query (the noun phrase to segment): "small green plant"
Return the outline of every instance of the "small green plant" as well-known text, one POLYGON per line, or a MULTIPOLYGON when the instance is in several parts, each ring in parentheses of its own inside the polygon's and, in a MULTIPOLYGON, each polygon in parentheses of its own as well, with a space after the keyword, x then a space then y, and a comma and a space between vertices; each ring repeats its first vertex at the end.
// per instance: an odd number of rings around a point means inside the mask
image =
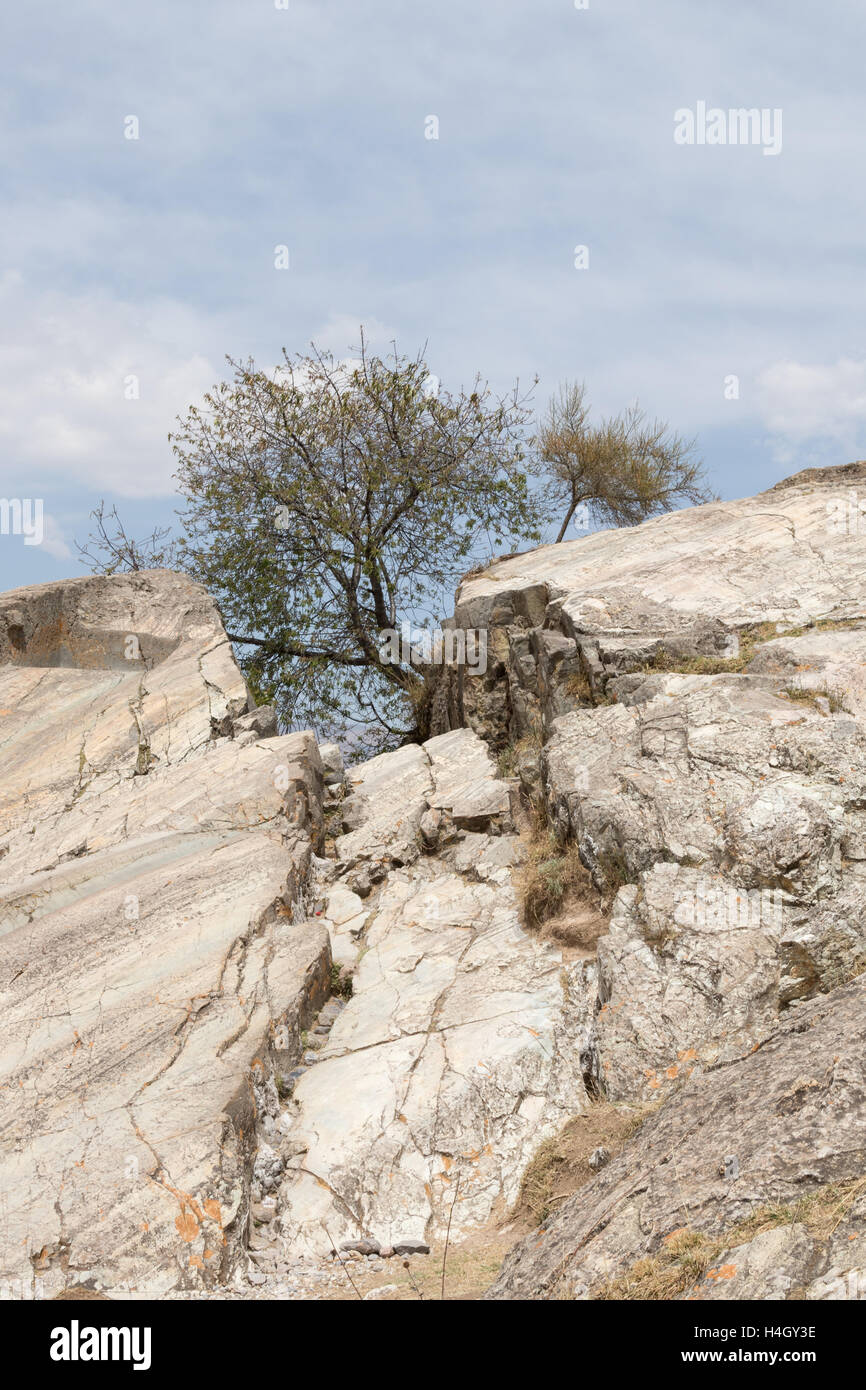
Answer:
POLYGON ((792 701, 808 704, 815 708, 820 708, 817 704, 817 699, 822 698, 827 701, 831 713, 850 712, 845 702, 845 695, 825 685, 813 688, 809 688, 796 685, 788 685, 781 691, 782 696, 792 701))
POLYGON ((517 752, 516 745, 508 743, 500 752, 497 759, 497 769, 499 777, 506 780, 515 776, 517 771, 517 752))
POLYGON ((543 805, 537 801, 531 807, 531 825, 527 849, 527 859, 522 877, 521 896, 525 922, 531 927, 538 927, 564 907, 569 900, 591 897, 591 882, 589 874, 580 858, 577 844, 572 841, 560 844, 548 823, 543 805))
POLYGON ((340 996, 347 1000, 353 996, 353 982, 351 974, 336 962, 332 962, 330 974, 330 982, 331 994, 340 996))

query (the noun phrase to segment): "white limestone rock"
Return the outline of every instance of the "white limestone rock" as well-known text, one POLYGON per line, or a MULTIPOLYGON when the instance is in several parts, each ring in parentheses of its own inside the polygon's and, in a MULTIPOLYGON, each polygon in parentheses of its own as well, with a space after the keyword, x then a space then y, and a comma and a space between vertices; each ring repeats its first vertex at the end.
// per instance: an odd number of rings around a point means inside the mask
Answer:
POLYGON ((2 1278, 39 1280, 49 1296, 85 1272, 113 1296, 158 1296, 174 1287, 225 1281, 243 1258, 257 1123, 266 1125, 275 1106, 274 1071, 298 1055, 300 1031, 326 996, 330 964, 328 936, 319 924, 293 925, 290 908, 304 882, 321 815, 321 767, 312 735, 233 738, 250 700, 215 609, 203 590, 180 575, 158 571, 21 589, 0 599, 0 863, 0 980, 4 1021, 0 1066, 0 1184, 5 1195, 0 1232, 2 1278))

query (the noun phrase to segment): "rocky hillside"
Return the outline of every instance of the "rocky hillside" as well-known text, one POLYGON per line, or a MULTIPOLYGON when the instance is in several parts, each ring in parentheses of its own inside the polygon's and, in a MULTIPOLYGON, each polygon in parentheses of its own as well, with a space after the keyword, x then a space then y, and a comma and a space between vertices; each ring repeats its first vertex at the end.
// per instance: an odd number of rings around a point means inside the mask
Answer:
POLYGON ((509 746, 527 789, 541 797, 561 840, 575 842, 611 919, 598 944, 591 1026, 584 1056, 584 1078, 591 1093, 611 1101, 662 1105, 611 1167, 602 1171, 510 1256, 490 1296, 644 1297, 650 1284, 626 1277, 642 1260, 664 1264, 672 1231, 693 1253, 667 1283, 685 1296, 765 1298, 849 1287, 864 1261, 860 1242, 847 1240, 849 1208, 856 1233, 860 1180, 865 1182, 862 1011, 860 973, 866 965, 866 533, 856 496, 866 484, 866 464, 799 475, 757 498, 699 508, 506 561, 464 583, 457 597, 457 622, 489 625, 497 660, 482 681, 448 672, 440 719, 455 709, 498 746, 509 746), (805 1197, 822 1210, 822 1191, 839 1215, 833 1241, 819 1251, 796 1218, 805 1197), (749 1235, 733 1228, 776 1204, 783 1233, 770 1226, 734 1259, 712 1243, 727 1230, 731 1245, 749 1235), (726 1269, 726 1278, 692 1287, 702 1251, 726 1269))
POLYGON ((214 605, 197 585, 164 571, 20 589, 0 599, 0 973, 6 1028, 1 1056, 2 1277, 46 1289, 99 1288, 113 1297, 418 1297, 449 1240, 449 1276, 464 1296, 479 1296, 511 1244, 489 1298, 853 1297, 866 1268, 859 1229, 866 1189, 862 972, 866 961, 866 527, 856 502, 866 465, 803 474, 754 499, 710 505, 508 559, 461 584, 454 623, 485 630, 491 660, 483 676, 456 664, 438 671, 431 699, 435 736, 345 771, 339 750, 306 734, 278 736, 270 710, 253 709, 214 605))
POLYGON ((296 932, 291 916, 321 832, 322 765, 312 736, 275 737, 266 712, 249 713, 247 693, 216 611, 203 591, 175 574, 155 572, 17 590, 0 600, 0 737, 3 755, 0 776, 0 983, 3 1011, 0 1186, 3 1192, 0 1253, 6 1286, 52 1293, 86 1281, 117 1294, 158 1295, 178 1285, 229 1279, 245 1254, 256 1121, 272 1107, 274 1068, 297 1059, 300 1032, 329 993, 331 958, 327 932, 318 924, 296 932))

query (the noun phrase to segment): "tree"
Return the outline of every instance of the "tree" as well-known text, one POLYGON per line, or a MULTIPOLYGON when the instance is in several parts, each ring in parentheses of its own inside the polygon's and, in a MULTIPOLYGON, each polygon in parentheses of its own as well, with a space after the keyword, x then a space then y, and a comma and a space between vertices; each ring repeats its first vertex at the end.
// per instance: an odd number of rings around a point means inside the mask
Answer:
POLYGON ((171 528, 156 527, 153 532, 142 541, 137 541, 126 532, 115 505, 106 513, 104 498, 98 505, 90 514, 96 525, 95 532, 91 532, 85 545, 75 541, 82 563, 86 563, 92 572, 109 575, 122 571, 135 571, 154 568, 170 568, 177 564, 178 557, 177 541, 167 539, 171 533, 171 528))
POLYGON ((171 439, 178 462, 177 478, 186 500, 182 564, 216 596, 231 639, 243 646, 242 663, 257 697, 276 700, 285 721, 329 728, 360 722, 393 740, 413 736, 424 685, 417 666, 382 638, 433 614, 461 572, 518 538, 540 539, 538 512, 522 466, 526 453, 524 427, 530 412, 517 390, 498 399, 481 380, 455 394, 436 389, 422 356, 372 356, 362 334, 359 358, 344 363, 314 346, 310 354, 284 357, 273 373, 229 359, 234 378, 213 388, 201 408, 191 407, 171 439))
POLYGON ((540 470, 548 475, 546 499, 551 508, 566 510, 555 542, 561 542, 577 508, 585 505, 596 521, 617 526, 633 526, 648 517, 671 509, 681 500, 695 503, 712 500, 713 493, 705 486, 703 466, 695 451, 695 440, 685 440, 661 420, 650 421, 637 404, 595 426, 590 424, 585 384, 566 382, 551 400, 536 441, 540 470))

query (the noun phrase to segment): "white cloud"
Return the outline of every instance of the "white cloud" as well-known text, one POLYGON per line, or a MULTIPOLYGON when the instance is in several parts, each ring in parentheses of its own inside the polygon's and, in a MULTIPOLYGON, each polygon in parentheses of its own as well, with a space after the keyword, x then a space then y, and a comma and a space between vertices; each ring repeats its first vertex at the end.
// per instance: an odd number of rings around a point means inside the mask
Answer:
POLYGON ((765 369, 758 378, 758 398, 761 417, 768 430, 782 441, 798 442, 823 438, 838 441, 850 451, 858 449, 866 431, 866 361, 841 358, 833 364, 806 364, 795 361, 780 361, 765 369))
POLYGON ((166 298, 150 302, 146 309, 99 291, 72 295, 49 290, 36 290, 12 271, 0 279, 0 436, 6 477, 25 479, 35 473, 45 482, 72 483, 136 498, 172 494, 174 462, 166 436, 176 417, 222 375, 204 353, 203 346, 214 340, 207 319, 166 298))
POLYGON ((64 560, 73 558, 73 553, 70 547, 66 542, 63 532, 56 518, 51 513, 45 513, 43 517, 43 537, 41 543, 41 549, 57 560, 64 560))

